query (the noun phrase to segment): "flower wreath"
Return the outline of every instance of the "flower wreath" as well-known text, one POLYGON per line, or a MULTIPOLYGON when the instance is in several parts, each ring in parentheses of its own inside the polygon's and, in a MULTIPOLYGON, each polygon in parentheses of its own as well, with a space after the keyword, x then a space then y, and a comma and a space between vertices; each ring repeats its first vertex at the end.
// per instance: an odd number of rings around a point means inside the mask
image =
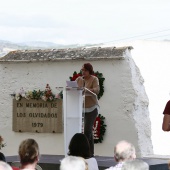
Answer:
POLYGON ((96 118, 95 122, 93 126, 93 133, 94 143, 102 143, 104 134, 105 134, 107 124, 106 126, 104 122, 105 118, 105 117, 100 114, 96 117, 96 118))
MULTIPOLYGON (((100 91, 98 95, 98 99, 99 99, 103 96, 104 90, 104 83, 103 85, 105 78, 104 79, 103 74, 98 72, 99 71, 95 72, 94 73, 93 75, 97 77, 99 81, 100 91)), ((74 81, 80 76, 82 76, 82 72, 81 71, 78 73, 75 71, 74 70, 73 77, 69 77, 70 79, 70 81, 74 81)))

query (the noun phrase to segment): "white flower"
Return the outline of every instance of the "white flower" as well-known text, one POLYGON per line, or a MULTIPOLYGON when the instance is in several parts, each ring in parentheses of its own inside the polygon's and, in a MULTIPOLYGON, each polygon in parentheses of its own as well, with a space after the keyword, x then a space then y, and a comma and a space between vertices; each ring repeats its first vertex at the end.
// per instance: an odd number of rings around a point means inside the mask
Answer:
POLYGON ((31 97, 31 93, 29 91, 25 93, 25 97, 28 101, 31 97))
POLYGON ((22 98, 23 97, 27 97, 25 95, 25 93, 21 93, 22 98))
POLYGON ((41 96, 42 100, 47 101, 47 100, 46 96, 42 96, 42 98, 41 96))
POLYGON ((20 97, 15 97, 16 100, 20 100, 20 97))
POLYGON ((23 88, 21 88, 20 91, 20 95, 23 97, 25 97, 25 92, 23 88))
POLYGON ((48 98, 52 101, 53 100, 53 96, 51 96, 48 98))
POLYGON ((20 94, 18 93, 16 93, 15 98, 16 100, 20 100, 20 94))

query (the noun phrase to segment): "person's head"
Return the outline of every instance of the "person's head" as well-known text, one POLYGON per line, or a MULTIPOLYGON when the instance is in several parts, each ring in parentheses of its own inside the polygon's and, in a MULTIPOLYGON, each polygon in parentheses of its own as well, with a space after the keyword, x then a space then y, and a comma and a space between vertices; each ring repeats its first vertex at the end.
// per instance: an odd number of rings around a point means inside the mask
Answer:
POLYGON ((135 159, 137 160, 134 160, 128 161, 124 163, 121 170, 149 170, 149 165, 145 162, 141 160, 135 159))
POLYGON ((130 143, 126 141, 121 141, 115 146, 114 151, 114 157, 117 162, 125 161, 128 160, 132 160, 136 158, 135 149, 135 147, 130 143))
POLYGON ((70 156, 65 157, 62 161, 61 159, 60 170, 73 170, 71 169, 78 170, 88 170, 88 166, 84 159, 80 157, 70 156))
POLYGON ((93 67, 90 63, 85 63, 84 65, 83 63, 82 69, 82 73, 84 77, 86 77, 90 75, 94 74, 93 67))
POLYGON ((38 162, 39 154, 39 147, 37 142, 33 139, 27 139, 23 141, 22 141, 19 147, 19 151, 18 152, 20 157, 20 161, 22 165, 24 165, 33 164, 38 162))
POLYGON ((12 170, 11 166, 6 163, 7 162, 0 161, 0 170, 12 170))
POLYGON ((79 156, 85 158, 85 159, 90 157, 90 148, 89 143, 87 138, 84 134, 80 133, 76 133, 72 138, 69 145, 69 151, 68 155, 77 156, 79 156))

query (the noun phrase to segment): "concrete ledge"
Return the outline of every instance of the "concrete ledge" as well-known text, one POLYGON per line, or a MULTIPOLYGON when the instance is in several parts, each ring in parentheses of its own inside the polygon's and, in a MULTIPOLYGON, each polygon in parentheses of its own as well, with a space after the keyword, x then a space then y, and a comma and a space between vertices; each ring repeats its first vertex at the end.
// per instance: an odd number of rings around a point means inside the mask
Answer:
MULTIPOLYGON (((64 157, 64 155, 41 155, 40 159, 39 164, 43 169, 44 170, 59 170, 60 162, 64 157)), ((138 158, 141 159, 149 164, 150 170, 168 170, 168 164, 167 166, 168 159, 151 158, 147 157, 149 158, 138 158)), ((95 156, 96 159, 98 163, 99 169, 99 170, 103 170, 109 167, 116 165, 116 163, 113 158, 114 157, 109 157, 95 156)), ((15 161, 19 161, 19 156, 7 156, 6 159, 8 163, 14 162, 15 161)))

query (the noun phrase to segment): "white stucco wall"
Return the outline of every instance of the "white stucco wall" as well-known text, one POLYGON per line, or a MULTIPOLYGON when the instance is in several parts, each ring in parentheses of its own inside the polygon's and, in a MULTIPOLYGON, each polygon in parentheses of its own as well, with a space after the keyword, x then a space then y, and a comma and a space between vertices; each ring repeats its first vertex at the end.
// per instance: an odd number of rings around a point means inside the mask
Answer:
POLYGON ((154 154, 159 155, 170 155, 170 147, 169 143, 170 139, 170 134, 162 130, 163 112, 163 111, 168 100, 170 100, 170 64, 170 41, 162 41, 145 40, 141 40, 137 41, 133 41, 124 43, 114 44, 109 45, 119 47, 131 45, 135 48, 131 51, 134 60, 137 65, 140 69, 142 75, 145 81, 144 85, 149 99, 149 109, 151 124, 152 139, 154 154))
MULTIPOLYGON (((127 49, 126 54, 127 55, 125 60, 106 60, 90 61, 94 68, 94 70, 103 73, 105 80, 104 84, 105 90, 103 97, 99 101, 101 109, 101 113, 106 119, 107 128, 103 143, 99 144, 95 144, 95 155, 106 156, 113 156, 113 148, 117 142, 124 139, 129 141, 135 145, 138 156, 143 156, 148 154, 152 154, 152 145, 150 137, 150 125, 148 109, 148 100, 143 85, 143 80, 138 69, 130 56, 130 54, 127 49)), ((54 88, 57 86, 65 86, 65 82, 74 71, 79 71, 81 67, 86 61, 64 61, 62 62, 52 62, 20 63, 0 63, 0 80, 1 84, 0 107, 1 112, 0 115, 0 126, 1 134, 4 138, 7 144, 3 151, 5 155, 16 155, 19 144, 24 138, 32 138, 36 139, 40 146, 41 154, 48 154, 57 155, 64 154, 64 141, 63 134, 17 133, 12 131, 12 99, 10 94, 22 87, 26 90, 40 89, 44 89, 48 82, 55 93, 59 92, 54 88)))

